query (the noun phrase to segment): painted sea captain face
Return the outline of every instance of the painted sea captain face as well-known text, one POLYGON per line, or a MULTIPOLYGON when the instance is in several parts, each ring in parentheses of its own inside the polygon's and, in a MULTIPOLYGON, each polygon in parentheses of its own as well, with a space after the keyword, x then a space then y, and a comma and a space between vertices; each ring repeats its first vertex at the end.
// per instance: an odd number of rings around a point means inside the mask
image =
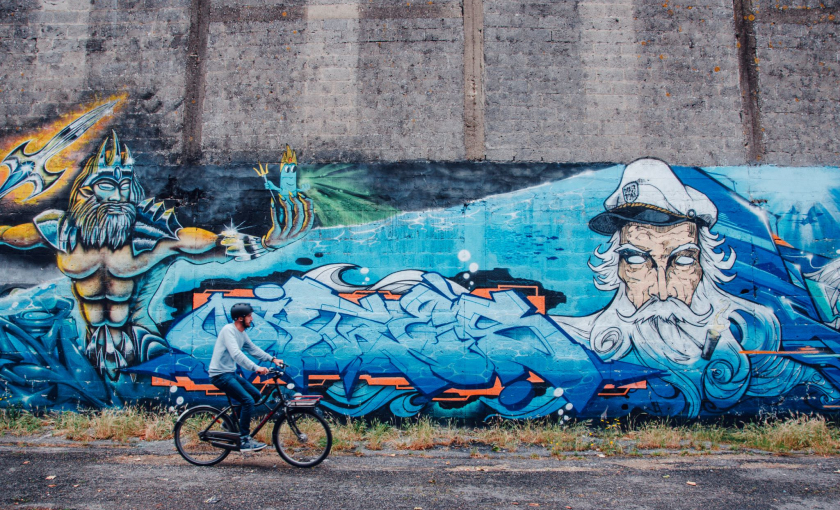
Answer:
MULTIPOLYGON (((603 290, 620 288, 637 311, 647 304, 656 306, 657 302, 676 301, 688 306, 696 301, 695 294, 707 275, 708 267, 729 268, 734 259, 724 264, 724 255, 714 253, 715 248, 721 244, 709 231, 717 219, 717 209, 706 195, 682 183, 667 164, 659 160, 647 158, 633 162, 626 167, 618 188, 605 202, 605 210, 590 221, 590 228, 597 233, 610 236, 609 249, 595 256, 608 263, 599 266, 596 270, 599 287, 603 290)), ((715 268, 711 278, 722 281, 726 278, 715 268)))
POLYGON ((663 226, 635 223, 626 224, 620 231, 619 261, 618 276, 625 283, 627 296, 637 309, 654 297, 663 302, 672 296, 690 306, 695 292, 701 280, 703 273, 700 263, 700 251, 697 225, 692 222, 683 222, 673 225, 663 226))

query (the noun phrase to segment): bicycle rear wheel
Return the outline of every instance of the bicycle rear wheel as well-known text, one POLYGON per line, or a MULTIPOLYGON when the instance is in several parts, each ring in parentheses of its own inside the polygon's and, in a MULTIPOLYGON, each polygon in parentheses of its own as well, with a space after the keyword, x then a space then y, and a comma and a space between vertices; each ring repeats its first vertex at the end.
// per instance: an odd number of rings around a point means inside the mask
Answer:
POLYGON ((287 463, 297 467, 312 467, 322 462, 330 453, 332 442, 332 436, 331 431, 327 423, 323 418, 311 411, 295 411, 284 416, 276 422, 273 432, 273 442, 278 453, 287 463))
POLYGON ((205 431, 212 432, 234 432, 236 429, 227 414, 216 418, 220 410, 210 406, 198 406, 187 411, 179 418, 174 428, 174 439, 176 448, 183 458, 193 464, 201 466, 211 466, 221 461, 229 454, 231 450, 214 446, 199 437, 199 434, 205 431))

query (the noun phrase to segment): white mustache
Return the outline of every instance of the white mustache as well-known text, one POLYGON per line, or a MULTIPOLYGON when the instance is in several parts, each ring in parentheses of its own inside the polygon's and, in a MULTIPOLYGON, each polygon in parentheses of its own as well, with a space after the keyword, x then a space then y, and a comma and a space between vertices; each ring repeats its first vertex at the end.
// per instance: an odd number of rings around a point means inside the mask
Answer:
POLYGON ((698 327, 703 327, 708 323, 712 313, 712 308, 711 303, 705 312, 697 313, 692 310, 686 303, 674 297, 670 297, 665 300, 661 300, 654 296, 641 307, 632 314, 628 316, 623 316, 619 310, 617 313, 618 317, 624 322, 631 324, 636 324, 648 321, 663 321, 675 324, 683 323, 698 327))

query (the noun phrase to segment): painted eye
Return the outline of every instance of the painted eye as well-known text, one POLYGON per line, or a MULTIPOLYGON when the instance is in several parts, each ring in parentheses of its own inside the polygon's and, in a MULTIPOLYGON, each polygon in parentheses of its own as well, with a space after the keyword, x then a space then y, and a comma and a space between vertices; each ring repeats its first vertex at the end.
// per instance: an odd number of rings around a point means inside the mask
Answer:
POLYGON ((695 259, 691 257, 685 256, 680 256, 675 260, 675 264, 677 265, 684 266, 691 265, 695 263, 695 259))
POLYGON ((130 189, 130 184, 132 184, 128 181, 127 181, 120 183, 120 189, 122 190, 126 190, 130 189))
POLYGON ((644 256, 638 255, 631 255, 626 257, 625 261, 629 264, 641 264, 645 263, 646 260, 644 256))
POLYGON ((97 184, 97 186, 100 190, 105 191, 111 191, 115 189, 115 186, 112 184, 104 182, 97 184))

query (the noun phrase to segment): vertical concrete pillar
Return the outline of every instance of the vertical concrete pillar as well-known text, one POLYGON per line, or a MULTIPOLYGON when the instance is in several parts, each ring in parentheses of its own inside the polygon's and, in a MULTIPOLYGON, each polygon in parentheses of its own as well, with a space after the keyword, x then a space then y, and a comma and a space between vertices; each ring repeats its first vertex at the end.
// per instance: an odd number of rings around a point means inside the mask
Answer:
POLYGON ((762 133, 760 114, 759 91, 758 87, 759 79, 755 26, 755 14, 752 9, 751 0, 733 0, 734 18, 734 26, 738 49, 739 79, 742 101, 742 117, 745 139, 746 158, 748 163, 756 163, 760 162, 765 152, 762 133))
POLYGON ((467 160, 485 160, 485 121, 484 117, 485 107, 484 80, 484 27, 483 0, 464 0, 464 86, 464 134, 465 152, 467 160))
POLYGON ((188 39, 187 62, 184 97, 185 101, 183 123, 182 164, 197 164, 201 158, 201 143, 203 106, 205 94, 205 65, 210 19, 210 0, 191 0, 190 25, 188 39))

